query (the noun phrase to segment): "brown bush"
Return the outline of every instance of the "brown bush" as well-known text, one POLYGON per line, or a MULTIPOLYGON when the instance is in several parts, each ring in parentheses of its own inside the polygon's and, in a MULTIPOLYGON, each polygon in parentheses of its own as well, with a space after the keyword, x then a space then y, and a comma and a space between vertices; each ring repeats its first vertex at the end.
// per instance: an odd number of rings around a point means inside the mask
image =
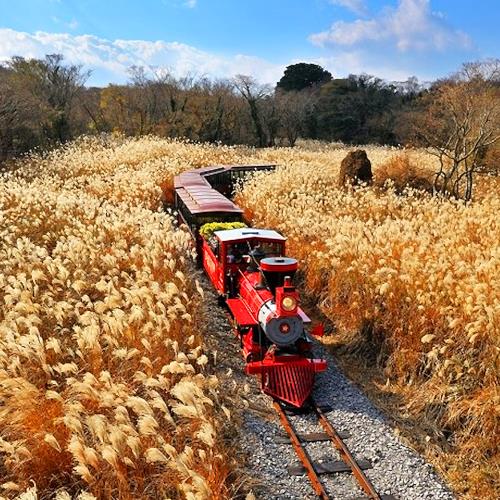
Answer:
POLYGON ((486 152, 484 156, 480 170, 488 173, 496 175, 500 175, 500 142, 497 142, 489 147, 486 152))
POLYGON ((432 193, 433 189, 432 176, 430 171, 419 167, 412 162, 407 154, 403 153, 396 156, 392 157, 376 171, 375 176, 374 185, 382 188, 387 186, 387 180, 393 186, 397 193, 402 193, 407 188, 419 190, 432 193))

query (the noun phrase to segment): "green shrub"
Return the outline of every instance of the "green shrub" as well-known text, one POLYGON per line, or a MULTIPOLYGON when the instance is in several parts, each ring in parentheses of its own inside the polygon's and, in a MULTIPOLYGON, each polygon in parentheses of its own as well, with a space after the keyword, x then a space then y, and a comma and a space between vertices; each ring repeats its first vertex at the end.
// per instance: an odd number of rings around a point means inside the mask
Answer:
POLYGON ((212 223, 207 223, 200 227, 200 232, 201 236, 207 240, 211 238, 216 231, 224 230, 237 229, 247 227, 247 225, 241 222, 210 222, 212 223))

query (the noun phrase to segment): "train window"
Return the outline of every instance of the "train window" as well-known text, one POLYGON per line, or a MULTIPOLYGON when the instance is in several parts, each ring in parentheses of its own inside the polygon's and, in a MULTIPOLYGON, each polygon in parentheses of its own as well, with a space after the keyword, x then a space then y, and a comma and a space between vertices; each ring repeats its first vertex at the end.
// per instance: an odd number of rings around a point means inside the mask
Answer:
POLYGON ((181 198, 178 195, 176 198, 176 208, 177 206, 179 212, 187 225, 189 225, 189 217, 186 205, 184 203, 181 198))
POLYGON ((242 259, 244 255, 248 254, 248 247, 246 243, 243 242, 229 245, 227 251, 227 259, 228 263, 234 263, 238 264, 242 262, 242 259))
POLYGON ((219 258, 220 250, 220 244, 218 239, 214 236, 212 236, 209 241, 209 245, 217 259, 219 258))
POLYGON ((281 243, 273 242, 260 242, 260 247, 265 255, 267 256, 265 257, 277 257, 282 256, 282 245, 281 243))
POLYGON ((182 203, 180 207, 180 212, 185 221, 189 228, 190 227, 192 231, 195 227, 192 215, 190 211, 189 211, 184 203, 182 203))
POLYGON ((243 170, 241 171, 233 171, 233 180, 237 180, 237 181, 242 179, 246 176, 247 172, 243 170))

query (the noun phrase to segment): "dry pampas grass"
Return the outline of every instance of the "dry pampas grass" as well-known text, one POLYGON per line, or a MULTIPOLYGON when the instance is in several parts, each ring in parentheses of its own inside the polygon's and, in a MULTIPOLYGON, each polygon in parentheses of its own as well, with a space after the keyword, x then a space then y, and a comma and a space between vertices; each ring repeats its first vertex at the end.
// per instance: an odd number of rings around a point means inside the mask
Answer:
POLYGON ((233 148, 194 146, 182 142, 147 139, 104 138, 84 138, 46 155, 32 155, 18 162, 16 169, 0 176, 0 409, 0 496, 30 498, 53 496, 60 498, 205 498, 230 495, 229 474, 233 466, 234 457, 225 455, 216 430, 228 419, 219 405, 217 379, 203 371, 208 359, 201 347, 199 310, 202 305, 201 289, 192 277, 193 247, 187 232, 175 228, 172 215, 161 210, 162 189, 172 185, 173 176, 183 169, 238 160, 240 154, 233 148))
POLYGON ((336 343, 344 345, 344 350, 375 369, 375 375, 384 381, 382 390, 399 403, 391 408, 421 426, 428 435, 426 451, 460 493, 472 498, 499 497, 500 435, 499 431, 500 411, 499 368, 500 338, 500 230, 498 219, 500 203, 498 178, 478 179, 475 202, 467 205, 457 201, 438 199, 419 191, 407 190, 400 196, 405 184, 411 184, 413 174, 400 171, 405 164, 433 167, 433 159, 418 151, 403 152, 368 146, 367 152, 374 168, 375 179, 394 174, 400 185, 386 191, 362 188, 345 192, 336 188, 340 162, 347 152, 345 148, 317 146, 311 150, 264 151, 259 155, 284 165, 276 173, 259 173, 245 184, 236 199, 256 225, 276 228, 289 237, 288 252, 300 260, 305 287, 325 315, 337 326, 336 343))
POLYGON ((283 165, 276 173, 255 175, 237 199, 258 225, 274 227, 289 236, 289 253, 300 258, 306 290, 318 298, 318 306, 339 328, 336 340, 373 368, 380 388, 399 402, 391 409, 421 425, 430 436, 425 449, 459 492, 472 498, 497 497, 498 457, 500 302, 499 268, 498 181, 480 180, 474 202, 468 205, 404 191, 416 173, 433 171, 435 159, 420 151, 367 147, 376 181, 393 183, 395 189, 340 191, 336 188, 339 165, 349 148, 310 142, 295 148, 253 149, 204 145, 147 137, 136 139, 107 136, 81 139, 46 155, 33 154, 17 162, 16 168, 0 178, 0 495, 28 499, 52 496, 56 498, 230 498, 235 455, 227 451, 228 437, 223 425, 235 413, 221 404, 216 377, 209 374, 201 340, 202 289, 192 276, 192 246, 186 233, 175 228, 170 213, 161 211, 161 199, 171 200, 172 176, 183 170, 214 164, 271 162, 283 165), (419 169, 408 174, 407 166, 419 169))

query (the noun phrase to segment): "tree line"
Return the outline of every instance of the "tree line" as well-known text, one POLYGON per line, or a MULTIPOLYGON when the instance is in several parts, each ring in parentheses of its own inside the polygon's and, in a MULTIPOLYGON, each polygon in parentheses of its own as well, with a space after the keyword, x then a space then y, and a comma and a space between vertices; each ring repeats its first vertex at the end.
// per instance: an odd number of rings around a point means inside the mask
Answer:
POLYGON ((350 75, 346 78, 335 78, 319 65, 300 63, 288 66, 276 86, 262 85, 252 76, 239 75, 231 79, 214 79, 193 76, 175 77, 169 72, 132 66, 128 83, 124 85, 111 84, 104 88, 84 86, 91 74, 77 65, 67 64, 60 54, 51 54, 42 59, 14 58, 0 66, 0 162, 34 148, 47 149, 81 135, 117 132, 133 136, 152 134, 165 137, 184 137, 192 140, 258 146, 294 146, 298 138, 340 141, 349 144, 420 145, 434 148, 443 164, 443 171, 438 177, 447 190, 452 180, 445 177, 449 162, 460 164, 481 162, 497 140, 498 122, 499 60, 493 60, 467 64, 451 77, 422 86, 414 76, 405 82, 388 82, 370 75, 350 75))

